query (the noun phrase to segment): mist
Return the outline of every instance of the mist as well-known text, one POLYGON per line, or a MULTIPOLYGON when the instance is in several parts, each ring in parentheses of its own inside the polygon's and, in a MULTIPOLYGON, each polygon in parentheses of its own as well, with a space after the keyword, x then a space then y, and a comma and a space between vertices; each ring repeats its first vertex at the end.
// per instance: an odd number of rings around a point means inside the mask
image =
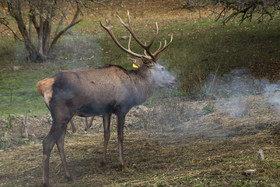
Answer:
POLYGON ((264 98, 267 103, 271 104, 271 105, 276 112, 280 113, 280 85, 278 84, 267 84, 264 89, 264 98))
MULTIPOLYGON (((221 75, 210 74, 207 80, 206 79, 202 97, 197 100, 188 99, 185 97, 176 96, 176 90, 167 90, 159 91, 147 102, 152 104, 152 107, 146 104, 146 108, 139 110, 132 110, 132 113, 136 113, 136 117, 140 113, 146 117, 142 119, 143 128, 148 132, 150 136, 160 137, 167 140, 179 138, 190 138, 195 136, 204 137, 208 137, 212 139, 239 136, 258 133, 272 124, 276 124, 280 110, 280 85, 277 83, 271 83, 266 79, 257 79, 253 77, 248 69, 236 69, 227 74, 221 75), (176 132, 177 136, 169 137, 168 133, 173 133, 176 132), (169 94, 169 97, 164 97, 164 94, 169 94), (172 98, 172 93, 174 97, 172 98)), ((139 120, 135 120, 135 124, 131 123, 131 127, 136 126, 139 128, 139 120)))
POLYGON ((250 71, 247 69, 236 69, 227 74, 222 75, 224 76, 214 76, 214 74, 211 74, 206 82, 206 87, 205 91, 208 96, 212 96, 215 100, 215 105, 216 109, 220 112, 226 112, 232 117, 241 117, 249 113, 249 106, 248 97, 251 96, 261 95, 263 98, 263 102, 267 104, 273 105, 276 112, 280 112, 280 94, 279 92, 280 88, 279 84, 270 83, 268 79, 256 79, 252 77, 250 71))
POLYGON ((57 47, 56 45, 57 50, 53 53, 54 60, 61 61, 67 65, 66 69, 74 69, 81 68, 94 67, 98 66, 103 65, 102 60, 102 51, 100 46, 96 40, 92 35, 82 33, 78 33, 73 31, 68 31, 61 39, 58 45, 57 47))

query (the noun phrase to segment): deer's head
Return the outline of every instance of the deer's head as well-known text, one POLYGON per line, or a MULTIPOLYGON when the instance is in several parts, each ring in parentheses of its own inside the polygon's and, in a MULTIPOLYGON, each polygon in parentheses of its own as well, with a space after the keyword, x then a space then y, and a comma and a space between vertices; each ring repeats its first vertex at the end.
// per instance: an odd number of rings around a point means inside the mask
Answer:
POLYGON ((158 48, 155 52, 152 52, 150 48, 153 44, 158 34, 159 28, 158 30, 158 25, 156 22, 156 32, 152 39, 148 44, 144 43, 141 42, 134 32, 131 26, 130 21, 129 13, 127 10, 128 23, 126 23, 118 16, 117 16, 123 26, 129 31, 130 35, 127 48, 123 47, 116 38, 112 30, 112 26, 109 19, 108 21, 106 18, 106 25, 103 25, 101 21, 100 24, 109 34, 118 47, 119 47, 124 51, 129 54, 133 56, 142 59, 140 60, 134 60, 133 63, 137 65, 140 69, 148 69, 148 70, 151 74, 151 76, 158 87, 172 87, 176 82, 176 81, 175 77, 170 74, 166 69, 165 67, 157 63, 158 57, 158 55, 166 49, 171 43, 173 39, 173 35, 172 34, 170 40, 167 44, 167 41, 165 39, 163 47, 161 41, 158 48), (132 36, 136 42, 144 49, 144 54, 139 54, 132 51, 130 47, 132 36))

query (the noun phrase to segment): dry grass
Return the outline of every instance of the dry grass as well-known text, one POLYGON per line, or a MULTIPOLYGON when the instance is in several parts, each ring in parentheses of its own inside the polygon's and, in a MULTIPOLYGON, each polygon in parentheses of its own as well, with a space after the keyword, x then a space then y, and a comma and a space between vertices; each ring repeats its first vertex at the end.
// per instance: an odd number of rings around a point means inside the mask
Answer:
MULTIPOLYGON (((207 100, 195 101, 177 97, 162 99, 153 99, 151 103, 131 111, 127 116, 125 134, 125 149, 126 167, 123 171, 118 168, 118 156, 115 120, 112 121, 112 135, 108 150, 108 164, 102 168, 99 163, 102 155, 103 141, 103 135, 100 117, 94 121, 96 126, 86 134, 83 130, 85 125, 79 117, 74 120, 79 132, 72 134, 70 130, 65 140, 65 148, 70 170, 75 178, 72 182, 67 182, 64 178, 64 171, 56 147, 52 152, 50 167, 50 182, 55 186, 280 186, 280 172, 279 135, 272 135, 272 130, 279 127, 280 118, 271 106, 264 102, 263 97, 259 95, 253 95, 240 98, 241 102, 247 103, 244 114, 239 116, 231 116, 231 107, 221 110, 214 104, 217 100, 207 100), (257 160, 257 152, 260 148, 264 151, 265 159, 261 161, 257 160), (248 169, 256 169, 256 174, 249 176, 245 176, 241 173, 248 169)), ((0 150, 0 186, 40 186, 42 171, 42 146, 40 141, 48 132, 49 127, 48 116, 28 116, 28 129, 31 137, 27 144, 22 146, 22 119, 18 117, 12 121, 12 128, 6 129, 6 122, 0 121, 1 130, 5 129, 8 135, 7 139, 11 142, 11 148, 0 150)), ((80 25, 79 32, 94 33, 98 35, 102 29, 96 27, 100 18, 111 16, 117 11, 123 16, 128 8, 131 12, 136 24, 142 25, 147 23, 150 27, 154 27, 154 20, 149 17, 161 21, 160 25, 164 33, 169 28, 165 26, 172 22, 178 22, 178 24, 188 24, 187 21, 199 18, 198 13, 182 10, 177 10, 175 5, 179 0, 130 1, 126 0, 122 9, 115 3, 119 1, 111 1, 113 4, 105 9, 99 6, 94 7, 100 11, 87 15, 85 23, 91 25, 80 25)), ((173 30, 175 34, 184 36, 183 30, 173 30)), ((231 102, 227 99, 221 99, 220 104, 231 102)), ((202 11, 200 16, 204 17, 208 13, 202 11)))
MULTIPOLYGON (((240 117, 231 117, 225 112, 216 111, 205 115, 202 109, 210 101, 184 101, 179 98, 166 99, 166 102, 178 106, 176 110, 172 106, 166 109, 166 104, 162 102, 154 107, 142 107, 132 110, 128 115, 125 133, 125 149, 126 167, 123 171, 118 168, 118 157, 116 133, 114 131, 115 123, 113 119, 112 135, 108 150, 108 164, 102 168, 99 163, 102 155, 103 139, 102 127, 97 126, 87 133, 83 131, 84 125, 76 119, 76 124, 79 130, 76 134, 68 133, 65 142, 67 159, 74 178, 74 182, 67 182, 64 178, 64 172, 56 147, 52 153, 50 168, 50 182, 55 186, 149 186, 153 185, 160 186, 245 186, 254 186, 258 185, 275 186, 279 184, 280 157, 279 150, 279 136, 271 135, 271 130, 278 126, 280 120, 270 106, 264 103, 262 96, 251 96, 246 98, 249 104, 247 113, 240 117), (257 152, 260 148, 264 150, 265 160, 261 161, 257 160, 257 152), (256 169, 256 174, 244 177, 243 172, 249 169, 256 169), (171 123, 178 115, 184 115, 179 122, 171 123), (161 112, 164 116, 159 117, 161 112)), ((40 143, 1 150, 0 165, 0 186, 37 186, 41 184, 42 154, 42 147, 40 143)), ((99 124, 101 120, 97 119, 94 124, 99 124)))

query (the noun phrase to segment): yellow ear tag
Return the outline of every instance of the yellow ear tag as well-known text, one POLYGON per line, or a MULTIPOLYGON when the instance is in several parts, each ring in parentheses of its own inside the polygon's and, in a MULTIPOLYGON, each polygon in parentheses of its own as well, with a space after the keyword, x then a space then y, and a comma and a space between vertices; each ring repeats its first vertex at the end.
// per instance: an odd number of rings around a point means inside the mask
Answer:
POLYGON ((133 63, 133 68, 139 68, 139 66, 137 64, 133 63))

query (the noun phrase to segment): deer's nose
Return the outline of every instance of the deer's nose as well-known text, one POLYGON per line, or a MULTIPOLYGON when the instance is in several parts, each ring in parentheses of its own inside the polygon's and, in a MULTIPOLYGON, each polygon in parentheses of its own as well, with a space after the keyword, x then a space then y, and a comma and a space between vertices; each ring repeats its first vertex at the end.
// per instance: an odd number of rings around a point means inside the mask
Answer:
POLYGON ((169 82, 169 88, 173 88, 178 87, 178 83, 177 79, 173 78, 175 79, 169 82))

